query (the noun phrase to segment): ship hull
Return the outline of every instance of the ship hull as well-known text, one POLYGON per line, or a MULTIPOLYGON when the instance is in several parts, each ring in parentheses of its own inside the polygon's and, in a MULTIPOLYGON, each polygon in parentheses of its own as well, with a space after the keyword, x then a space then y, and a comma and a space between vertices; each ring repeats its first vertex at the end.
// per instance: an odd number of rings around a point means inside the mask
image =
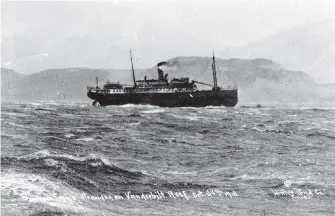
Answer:
POLYGON ((102 106, 114 105, 135 104, 146 104, 164 107, 195 107, 216 106, 220 106, 233 107, 237 104, 238 100, 238 93, 236 89, 231 90, 226 90, 214 91, 210 90, 206 91, 182 92, 160 93, 137 93, 133 92, 121 94, 113 94, 97 92, 88 92, 87 96, 93 100, 95 105, 98 102, 102 106))

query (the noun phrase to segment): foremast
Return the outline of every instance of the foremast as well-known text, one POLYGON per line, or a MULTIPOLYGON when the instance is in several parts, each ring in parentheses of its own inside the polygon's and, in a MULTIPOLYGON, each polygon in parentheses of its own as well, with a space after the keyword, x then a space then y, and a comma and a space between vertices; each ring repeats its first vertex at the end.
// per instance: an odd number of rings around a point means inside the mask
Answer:
POLYGON ((213 91, 216 91, 220 89, 217 84, 217 77, 216 68, 215 61, 214 50, 213 52, 213 59, 212 57, 213 61, 212 65, 213 77, 213 83, 214 81, 213 91))
POLYGON ((136 83, 134 70, 132 56, 132 51, 130 48, 130 54, 131 64, 132 70, 133 82, 135 88, 137 85, 136 83))

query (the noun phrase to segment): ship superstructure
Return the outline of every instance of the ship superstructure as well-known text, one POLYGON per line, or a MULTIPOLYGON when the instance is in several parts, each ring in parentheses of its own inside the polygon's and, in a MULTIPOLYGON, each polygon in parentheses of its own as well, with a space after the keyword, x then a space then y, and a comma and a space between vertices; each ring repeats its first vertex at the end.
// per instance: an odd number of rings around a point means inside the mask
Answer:
POLYGON ((178 107, 191 106, 195 107, 212 106, 236 106, 238 99, 238 93, 237 88, 233 88, 225 89, 218 87, 217 82, 215 59, 214 52, 213 56, 212 70, 213 74, 213 85, 208 84, 194 80, 190 81, 188 77, 176 78, 169 80, 168 74, 165 74, 161 67, 168 63, 164 62, 157 63, 157 67, 158 79, 149 79, 145 76, 143 80, 136 80, 132 57, 132 53, 130 49, 130 56, 132 72, 133 85, 120 84, 119 82, 111 82, 107 81, 101 89, 98 85, 98 79, 95 81, 97 82, 96 87, 88 87, 87 96, 93 100, 94 100, 93 105, 99 105, 103 106, 110 105, 137 104, 148 104, 167 107, 178 107), (196 83, 197 84, 211 86, 212 90, 198 90, 196 83))

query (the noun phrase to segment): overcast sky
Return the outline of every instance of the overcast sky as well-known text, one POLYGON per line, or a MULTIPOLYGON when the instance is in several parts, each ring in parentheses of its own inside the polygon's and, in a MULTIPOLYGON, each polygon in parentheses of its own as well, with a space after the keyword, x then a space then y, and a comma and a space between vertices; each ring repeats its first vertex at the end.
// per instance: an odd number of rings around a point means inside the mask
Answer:
POLYGON ((157 2, 141 1, 99 1, 57 1, 36 2, 18 1, 1 1, 2 65, 26 73, 33 73, 48 68, 81 67, 116 68, 125 69, 129 68, 128 49, 133 48, 136 61, 135 65, 139 68, 149 68, 156 62, 168 59, 177 56, 210 56, 212 49, 219 51, 229 47, 241 46, 287 29, 316 22, 334 17, 335 11, 335 1, 329 1, 275 1, 268 2, 248 1, 161 1, 157 2))
MULTIPOLYGON (((228 46, 239 46, 257 40, 274 33, 288 28, 321 20, 334 16, 335 12, 335 1, 316 1, 312 2, 298 1, 293 2, 287 1, 276 2, 238 1, 204 1, 200 2, 184 1, 170 1, 152 2, 138 1, 134 2, 114 1, 95 2, 91 1, 81 2, 70 1, 56 2, 24 2, 2 2, 2 38, 26 31, 38 31, 43 32, 43 28, 50 25, 58 31, 70 34, 77 34, 95 26, 103 26, 132 37, 136 40, 140 40, 143 33, 141 27, 145 26, 149 28, 158 29, 169 34, 178 34, 186 31, 191 35, 220 40, 224 44, 228 46)), ((154 41, 155 35, 152 35, 154 41)))

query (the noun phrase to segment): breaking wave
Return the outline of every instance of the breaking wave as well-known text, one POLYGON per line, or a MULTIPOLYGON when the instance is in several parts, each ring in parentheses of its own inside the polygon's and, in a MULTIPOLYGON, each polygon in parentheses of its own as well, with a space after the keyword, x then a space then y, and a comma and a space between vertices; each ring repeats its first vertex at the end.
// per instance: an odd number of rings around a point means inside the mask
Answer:
MULTIPOLYGON (((272 215, 277 215, 276 208, 272 208, 269 203, 275 205, 286 204, 287 200, 271 195, 271 190, 285 188, 284 181, 289 179, 294 187, 301 189, 322 189, 328 196, 311 200, 308 205, 316 207, 321 206, 328 208, 335 193, 333 179, 335 172, 333 164, 335 128, 334 109, 249 108, 245 107, 165 108, 143 105, 128 105, 93 108, 86 104, 40 103, 7 103, 2 106, 1 125, 1 167, 3 183, 2 194, 3 215, 97 215, 97 208, 103 216, 113 213, 117 215, 128 214, 133 215, 135 210, 143 214, 169 215, 163 209, 170 208, 179 213, 184 209, 200 212, 217 209, 217 214, 247 215, 254 206, 268 206, 274 211, 272 215), (84 193, 90 195, 111 194, 118 195, 130 192, 136 194, 158 191, 184 191, 192 196, 192 192, 205 191, 213 188, 228 191, 236 191, 239 195, 238 199, 225 199, 221 197, 204 197, 200 199, 186 200, 174 198, 157 201, 101 202, 84 201, 46 200, 50 196, 77 197, 84 193), (233 206, 222 211, 216 206, 233 206), (239 208, 242 204, 246 206, 247 213, 239 208)), ((287 215, 294 215, 307 207, 301 202, 295 202, 294 208, 287 207, 287 215)))

